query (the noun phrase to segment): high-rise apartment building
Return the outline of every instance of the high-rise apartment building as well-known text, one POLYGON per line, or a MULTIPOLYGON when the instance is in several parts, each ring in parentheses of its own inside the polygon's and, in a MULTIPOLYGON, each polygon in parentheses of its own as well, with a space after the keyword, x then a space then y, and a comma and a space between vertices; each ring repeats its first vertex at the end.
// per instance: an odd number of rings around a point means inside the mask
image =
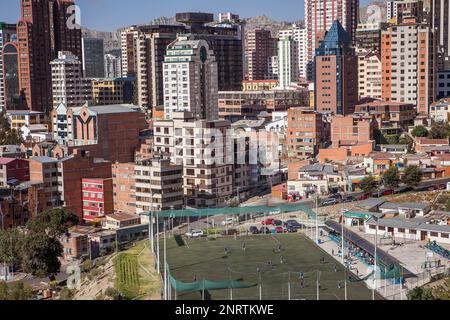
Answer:
POLYGON ((51 72, 50 62, 56 58, 59 51, 68 51, 82 59, 81 29, 76 26, 71 26, 67 23, 76 12, 70 8, 76 3, 72 0, 57 1, 55 0, 21 0, 21 19, 17 24, 18 50, 20 54, 19 73, 19 80, 21 93, 28 109, 36 111, 47 111, 51 109, 52 105, 52 95, 51 72))
POLYGON ((396 23, 401 23, 405 19, 412 18, 416 18, 418 22, 428 22, 431 16, 430 6, 430 2, 435 0, 387 0, 387 22, 390 22, 393 18, 396 23))
POLYGON ((135 76, 137 80, 136 83, 136 101, 138 105, 147 108, 161 108, 164 104, 163 67, 164 57, 166 53, 167 46, 177 38, 177 34, 185 31, 185 26, 157 25, 132 27, 122 30, 122 76, 127 77, 135 76))
POLYGON ((4 106, 6 109, 17 110, 25 109, 23 98, 20 94, 19 69, 19 53, 18 49, 17 42, 9 42, 4 44, 2 52, 3 54, 2 58, 3 78, 3 90, 4 106))
POLYGON ((218 119, 218 101, 217 94, 218 90, 217 75, 217 63, 213 52, 208 44, 205 40, 196 40, 192 35, 180 35, 178 39, 168 46, 164 62, 164 102, 165 120, 173 119, 173 112, 185 111, 193 113, 196 119, 203 119, 214 120, 218 119))
POLYGON ((371 51, 367 49, 358 47, 356 50, 358 58, 358 99, 361 99, 365 97, 368 97, 376 99, 382 99, 382 71, 381 56, 375 51, 371 51))
POLYGON ((183 208, 183 166, 172 164, 170 158, 158 157, 152 157, 152 158, 136 160, 135 167, 135 182, 136 212, 137 214, 150 211, 176 210, 183 208))
POLYGON ((435 38, 437 50, 437 55, 436 60, 437 71, 446 71, 450 70, 450 40, 449 36, 450 32, 450 5, 449 1, 436 0, 432 0, 432 19, 431 23, 435 38))
POLYGON ((167 46, 175 40, 178 34, 186 33, 195 35, 196 39, 206 40, 213 51, 218 65, 218 81, 220 90, 239 90, 243 79, 243 24, 239 21, 225 20, 218 24, 212 24, 214 20, 212 14, 198 13, 177 14, 177 21, 181 25, 165 25, 135 26, 122 30, 121 36, 122 54, 122 76, 137 76, 137 101, 140 106, 151 108, 162 108, 164 101, 163 72, 162 67, 167 46))
POLYGON ((307 29, 294 24, 289 29, 281 30, 279 33, 279 37, 282 38, 289 36, 292 38, 293 42, 294 53, 293 54, 296 61, 293 65, 295 68, 294 73, 298 74, 293 76, 297 78, 299 77, 305 79, 307 78, 307 64, 308 60, 307 49, 307 29))
POLYGON ((82 82, 82 63, 78 58, 69 52, 58 52, 58 58, 54 60, 50 63, 51 67, 52 85, 53 108, 57 107, 61 102, 68 107, 79 107, 85 102, 90 100, 91 92, 84 92, 82 82))
POLYGON ((4 63, 3 50, 6 44, 10 42, 14 42, 16 39, 16 25, 12 24, 8 24, 0 21, 0 111, 6 109, 6 100, 5 96, 6 96, 5 84, 4 67, 4 63))
POLYGON ((291 85, 298 81, 298 66, 296 56, 296 44, 291 36, 285 36, 280 38, 278 42, 278 69, 279 89, 287 89, 293 86, 291 85))
POLYGON ((246 79, 251 80, 259 80, 268 79, 269 75, 268 62, 271 57, 276 55, 276 39, 272 37, 270 30, 256 29, 256 30, 249 32, 246 37, 245 53, 247 60, 247 70, 246 79))
POLYGON ((93 78, 101 78, 105 76, 104 61, 104 40, 100 38, 82 38, 83 56, 83 71, 84 77, 93 78))
POLYGON ((122 73, 121 66, 121 58, 112 54, 105 54, 104 59, 104 63, 105 77, 108 78, 116 78, 120 77, 122 73))
POLYGON ((173 162, 178 165, 183 165, 184 194, 186 199, 186 205, 194 207, 218 207, 226 205, 227 201, 231 199, 233 192, 233 146, 230 137, 230 121, 222 121, 196 120, 193 114, 188 112, 175 112, 172 120, 154 121, 155 147, 155 153, 170 155, 173 162))
POLYGON ((355 50, 351 47, 351 39, 349 34, 345 31, 337 19, 331 28, 327 33, 324 40, 320 42, 319 48, 316 50, 315 63, 315 105, 316 111, 323 112, 330 112, 336 115, 345 115, 353 113, 354 108, 358 101, 358 59, 355 54, 355 50))
POLYGON ((339 20, 341 24, 348 33, 351 39, 353 44, 359 17, 359 0, 305 0, 305 24, 307 29, 308 53, 308 60, 309 64, 308 68, 309 76, 312 77, 313 71, 312 66, 315 49, 319 46, 319 41, 323 39, 326 33, 332 26, 335 20, 339 20))
POLYGON ((355 37, 356 47, 366 49, 370 51, 374 52, 379 55, 381 54, 381 32, 386 29, 387 25, 386 23, 365 23, 363 24, 358 24, 358 27, 356 31, 355 37))
POLYGON ((415 18, 403 20, 403 23, 389 26, 382 34, 382 99, 388 101, 409 103, 417 106, 418 113, 428 113, 429 106, 433 101, 435 93, 435 59, 433 34, 430 27, 425 23, 417 23, 415 18))

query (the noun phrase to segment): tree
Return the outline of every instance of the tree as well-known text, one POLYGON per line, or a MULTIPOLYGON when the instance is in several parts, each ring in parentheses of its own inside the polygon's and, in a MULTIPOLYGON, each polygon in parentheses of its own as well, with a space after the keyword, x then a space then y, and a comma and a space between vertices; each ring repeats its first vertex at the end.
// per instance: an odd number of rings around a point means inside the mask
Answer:
POLYGON ((431 128, 429 132, 429 138, 436 139, 443 139, 448 137, 448 131, 446 127, 447 126, 442 123, 435 123, 431 128))
POLYGON ((66 287, 60 291, 60 300, 73 300, 74 292, 66 287))
POLYGON ((411 134, 415 137, 427 137, 428 135, 428 131, 424 126, 420 125, 418 125, 412 130, 411 134))
POLYGON ((23 141, 23 139, 19 131, 16 130, 11 128, 9 121, 6 116, 5 112, 1 112, 0 115, 0 145, 20 145, 23 141))
POLYGON ((395 134, 391 135, 386 135, 384 136, 386 141, 387 141, 388 144, 390 144, 394 145, 399 144, 400 136, 401 135, 395 134))
POLYGON ((367 194, 371 193, 376 189, 378 184, 372 175, 369 175, 369 176, 362 179, 359 185, 360 188, 363 192, 367 194))
POLYGON ((0 282, 0 301, 13 300, 26 300, 30 299, 33 295, 33 293, 32 289, 28 284, 21 282, 17 282, 10 284, 8 284, 4 282, 0 282))
POLYGON ((14 265, 18 265, 21 263, 22 253, 22 246, 24 235, 19 229, 15 228, 3 231, 0 231, 0 264, 14 265))
POLYGON ((27 233, 22 245, 23 254, 22 267, 24 271, 38 277, 52 277, 60 271, 61 264, 59 258, 63 256, 63 246, 59 240, 61 236, 69 234, 69 227, 78 223, 78 217, 64 209, 52 209, 39 214, 27 222, 27 233))
POLYGON ((400 177, 398 169, 394 167, 392 167, 383 173, 383 179, 385 187, 389 188, 390 189, 394 189, 398 187, 400 181, 400 177))
POLYGON ((48 277, 50 278, 55 275, 60 271, 61 263, 59 259, 63 254, 63 247, 58 239, 49 237, 45 234, 34 233, 27 236, 24 241, 23 252, 23 258, 22 267, 25 272, 37 277, 48 277))
POLYGON ((27 230, 31 233, 44 233, 53 238, 59 237, 64 235, 68 235, 68 231, 71 226, 77 225, 79 221, 78 217, 73 214, 65 209, 53 209, 41 213, 36 216, 32 219, 28 221, 27 226, 27 230))
POLYGON ((409 166, 405 168, 404 175, 403 174, 402 182, 406 184, 409 187, 415 187, 419 185, 422 180, 422 172, 421 172, 419 167, 415 166, 409 166))

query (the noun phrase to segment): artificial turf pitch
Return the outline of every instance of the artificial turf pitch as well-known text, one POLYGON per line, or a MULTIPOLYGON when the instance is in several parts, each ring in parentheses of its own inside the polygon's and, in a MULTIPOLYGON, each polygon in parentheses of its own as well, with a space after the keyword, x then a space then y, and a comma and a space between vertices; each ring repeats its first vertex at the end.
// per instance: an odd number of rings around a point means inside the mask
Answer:
MULTIPOLYGON (((291 300, 317 300, 317 279, 320 278, 319 300, 344 300, 345 296, 344 284, 345 274, 344 268, 333 258, 316 246, 312 241, 301 234, 281 234, 279 235, 258 235, 238 237, 228 237, 192 239, 176 240, 172 237, 167 239, 167 258, 171 274, 179 281, 187 283, 203 280, 218 281, 239 280, 256 285, 250 288, 237 289, 210 290, 204 294, 206 300, 230 300, 232 294, 233 300, 260 300, 260 294, 259 282, 261 284, 262 300, 289 300, 289 282, 291 300), (300 272, 304 273, 303 289, 301 286, 300 272), (227 257, 225 253, 225 247, 231 248, 231 252, 227 257), (273 253, 278 247, 281 243, 281 253, 273 253), (321 263, 321 257, 325 257, 325 263, 321 263), (273 265, 273 269, 268 265, 269 260, 273 265), (342 289, 337 288, 340 280, 342 289), (284 261, 282 265, 280 259, 281 255, 284 261), (242 250, 244 241, 246 250, 242 250), (333 270, 337 264, 337 273, 333 270), (257 272, 258 266, 262 272, 257 272)), ((364 283, 365 282, 347 281, 347 299, 352 300, 372 300, 372 293, 364 283)), ((203 292, 193 292, 189 293, 177 293, 176 300, 199 300, 203 298, 203 292)), ((163 254, 161 245, 161 262, 163 254)), ((378 294, 376 298, 381 299, 378 294)))

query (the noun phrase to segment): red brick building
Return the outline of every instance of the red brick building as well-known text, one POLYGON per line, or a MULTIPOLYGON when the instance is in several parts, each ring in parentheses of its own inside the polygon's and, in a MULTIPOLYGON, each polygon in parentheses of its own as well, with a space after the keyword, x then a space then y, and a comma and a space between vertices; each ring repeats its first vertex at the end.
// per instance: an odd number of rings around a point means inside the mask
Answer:
POLYGON ((112 165, 113 188, 114 208, 115 212, 121 212, 134 213, 136 212, 135 177, 135 163, 116 163, 112 165))
POLYGON ((0 158, 0 188, 8 188, 8 182, 22 182, 29 181, 30 176, 29 169, 29 161, 21 159, 5 158, 0 158))
POLYGON ((82 179, 83 209, 83 219, 86 221, 98 223, 106 215, 114 213, 113 200, 113 193, 112 178, 100 179, 93 179, 85 178, 82 179))
POLYGON ((47 157, 32 157, 30 160, 30 180, 40 182, 44 185, 40 192, 44 192, 46 204, 42 206, 43 210, 57 206, 65 207, 75 214, 81 219, 83 217, 82 194, 82 178, 111 178, 111 162, 98 158, 94 158, 88 151, 82 150, 76 150, 73 155, 64 158, 58 159, 47 157))
POLYGON ((145 119, 145 114, 139 110, 136 106, 128 105, 83 106, 78 108, 66 108, 60 105, 52 111, 53 131, 54 137, 59 143, 67 146, 68 150, 66 154, 72 154, 75 149, 80 149, 88 150, 93 157, 97 157, 114 162, 127 162, 134 161, 134 156, 135 152, 140 146, 140 133, 148 128, 148 124, 145 119))
POLYGON ((332 113, 336 115, 347 115, 353 113, 358 100, 358 58, 355 53, 355 51, 351 46, 352 40, 349 34, 345 31, 340 23, 336 20, 326 35, 324 40, 320 42, 319 48, 316 50, 315 63, 315 106, 317 111, 332 113))
POLYGON ((354 146, 360 144, 365 144, 369 143, 373 140, 373 136, 375 125, 375 123, 372 117, 342 116, 336 116, 332 118, 331 127, 331 139, 333 148, 347 147, 354 146))
POLYGON ((291 157, 307 158, 314 157, 317 153, 321 144, 324 142, 324 125, 322 119, 322 114, 306 108, 290 108, 288 111, 288 120, 286 136, 286 140, 288 151, 288 156, 291 157))

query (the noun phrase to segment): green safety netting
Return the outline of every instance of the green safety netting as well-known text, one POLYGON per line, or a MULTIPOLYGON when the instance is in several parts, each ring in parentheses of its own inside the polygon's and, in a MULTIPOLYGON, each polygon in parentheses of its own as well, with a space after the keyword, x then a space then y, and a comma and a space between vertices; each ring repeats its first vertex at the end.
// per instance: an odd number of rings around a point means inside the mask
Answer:
POLYGON ((202 217, 224 215, 237 215, 250 214, 263 213, 272 214, 298 212, 300 211, 305 213, 309 219, 315 219, 316 215, 313 210, 302 205, 296 204, 283 204, 285 205, 267 206, 259 206, 237 207, 216 208, 196 209, 172 210, 167 210, 159 212, 148 212, 144 214, 152 214, 162 218, 170 218, 193 217, 202 217))
POLYGON ((177 280, 169 273, 169 279, 170 283, 175 290, 179 293, 186 293, 204 291, 212 290, 231 289, 250 288, 256 286, 256 284, 248 284, 244 282, 232 280, 217 282, 206 280, 197 281, 192 283, 185 283, 177 280))
POLYGON ((403 278, 403 276, 402 267, 395 263, 390 264, 392 265, 387 266, 379 259, 377 259, 377 263, 380 269, 381 277, 383 279, 399 279, 403 278))

